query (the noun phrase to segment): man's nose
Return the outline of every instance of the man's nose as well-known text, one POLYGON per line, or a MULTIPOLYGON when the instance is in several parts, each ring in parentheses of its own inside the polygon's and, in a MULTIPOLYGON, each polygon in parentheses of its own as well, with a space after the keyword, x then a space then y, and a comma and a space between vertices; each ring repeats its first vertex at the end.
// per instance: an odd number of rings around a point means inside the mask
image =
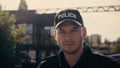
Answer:
POLYGON ((72 37, 72 35, 69 31, 67 34, 66 32, 65 39, 71 39, 72 37))

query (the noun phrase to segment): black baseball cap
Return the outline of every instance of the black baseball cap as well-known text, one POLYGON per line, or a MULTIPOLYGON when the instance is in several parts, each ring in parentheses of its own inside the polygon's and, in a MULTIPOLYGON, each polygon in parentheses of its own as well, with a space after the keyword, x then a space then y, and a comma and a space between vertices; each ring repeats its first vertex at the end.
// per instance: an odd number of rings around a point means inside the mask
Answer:
POLYGON ((74 9, 66 9, 64 10, 63 10, 57 13, 54 20, 54 27, 56 28, 63 22, 69 20, 73 21, 77 24, 82 27, 84 26, 82 18, 82 16, 81 16, 79 11, 74 9))

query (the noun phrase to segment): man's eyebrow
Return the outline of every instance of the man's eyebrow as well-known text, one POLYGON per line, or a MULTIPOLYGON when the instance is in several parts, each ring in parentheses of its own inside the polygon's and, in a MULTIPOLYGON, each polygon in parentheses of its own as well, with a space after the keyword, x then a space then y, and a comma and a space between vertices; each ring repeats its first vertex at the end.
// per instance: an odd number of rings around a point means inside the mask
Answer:
POLYGON ((75 26, 75 27, 72 28, 74 29, 78 29, 82 27, 75 26))

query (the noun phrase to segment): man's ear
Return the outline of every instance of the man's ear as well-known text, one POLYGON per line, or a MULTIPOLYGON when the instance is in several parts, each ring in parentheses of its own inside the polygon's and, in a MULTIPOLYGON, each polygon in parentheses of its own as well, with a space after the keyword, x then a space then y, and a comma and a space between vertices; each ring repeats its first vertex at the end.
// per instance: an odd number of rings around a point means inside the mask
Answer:
POLYGON ((83 35, 84 39, 87 34, 87 32, 86 27, 83 27, 83 35))

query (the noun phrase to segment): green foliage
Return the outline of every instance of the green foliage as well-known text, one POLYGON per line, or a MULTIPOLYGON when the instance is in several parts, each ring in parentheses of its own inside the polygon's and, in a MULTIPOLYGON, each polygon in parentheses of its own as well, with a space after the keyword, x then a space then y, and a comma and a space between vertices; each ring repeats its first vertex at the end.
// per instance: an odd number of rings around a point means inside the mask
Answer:
POLYGON ((118 38, 115 44, 116 47, 115 50, 116 53, 120 53, 120 38, 118 38))
POLYGON ((18 27, 15 28, 14 23, 15 25, 16 20, 14 15, 13 14, 9 14, 9 12, 4 11, 0 10, 0 68, 14 68, 15 64, 14 66, 14 61, 16 57, 15 54, 15 49, 17 45, 24 42, 26 37, 25 38, 24 31, 24 25, 22 25, 18 27))
POLYGON ((116 41, 112 42, 112 44, 110 48, 111 48, 110 51, 111 49, 111 54, 115 54, 120 53, 120 39, 119 37, 116 41))
POLYGON ((13 33, 13 36, 15 40, 15 43, 16 41, 18 45, 19 44, 25 43, 26 38, 27 40, 27 35, 25 35, 25 24, 22 24, 17 27, 15 29, 12 33, 13 33))

